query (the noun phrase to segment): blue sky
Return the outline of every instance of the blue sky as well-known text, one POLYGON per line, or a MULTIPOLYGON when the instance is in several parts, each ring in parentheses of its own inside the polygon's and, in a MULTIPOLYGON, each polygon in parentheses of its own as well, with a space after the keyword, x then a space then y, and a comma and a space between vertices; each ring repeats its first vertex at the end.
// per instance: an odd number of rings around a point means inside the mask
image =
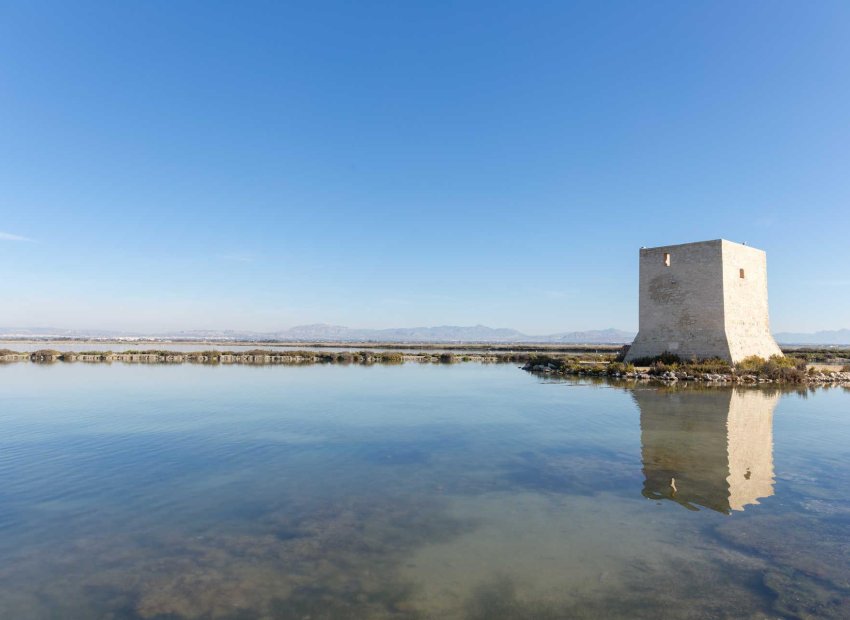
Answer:
POLYGON ((772 321, 775 331, 850 328, 850 4, 843 2, 419 2, 4 2, 0 6, 0 325, 158 330, 180 328, 278 329, 314 321, 368 327, 482 323, 538 333, 608 327, 637 328, 637 248, 716 238, 747 242, 768 251, 772 321))

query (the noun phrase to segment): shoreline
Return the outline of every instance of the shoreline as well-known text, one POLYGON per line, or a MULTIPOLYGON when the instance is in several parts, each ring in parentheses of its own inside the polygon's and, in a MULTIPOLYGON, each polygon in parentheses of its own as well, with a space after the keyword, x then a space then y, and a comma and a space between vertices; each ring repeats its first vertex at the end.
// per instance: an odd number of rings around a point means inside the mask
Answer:
POLYGON ((618 374, 609 374, 605 372, 583 371, 565 373, 522 367, 523 370, 545 377, 555 377, 596 378, 613 380, 630 381, 636 384, 654 384, 668 386, 679 384, 700 384, 708 386, 729 387, 788 386, 840 386, 850 389, 850 372, 839 371, 831 373, 821 372, 807 376, 799 381, 791 381, 762 377, 752 374, 737 375, 733 374, 716 374, 706 373, 702 374, 672 373, 660 375, 652 375, 644 369, 633 372, 618 374))
POLYGON ((736 367, 723 372, 698 370, 686 366, 682 369, 627 366, 621 362, 613 361, 606 365, 582 363, 576 364, 562 364, 557 360, 551 361, 531 358, 521 369, 542 377, 561 377, 600 378, 631 381, 637 383, 667 385, 684 384, 697 384, 717 386, 757 386, 768 385, 797 386, 839 386, 850 388, 850 369, 846 366, 836 366, 830 369, 821 364, 804 364, 805 370, 800 367, 799 372, 791 374, 782 373, 767 375, 763 371, 736 367))
POLYGON ((0 349, 0 363, 15 363, 26 362, 42 364, 59 363, 100 363, 177 364, 189 363, 210 365, 227 364, 266 365, 349 364, 399 364, 407 362, 430 363, 480 362, 487 363, 517 363, 527 361, 530 357, 529 353, 442 353, 425 351, 414 353, 403 353, 396 351, 373 351, 369 350, 333 352, 294 350, 279 351, 264 349, 257 349, 248 351, 210 350, 187 352, 163 350, 128 350, 120 352, 104 351, 60 351, 45 349, 32 352, 22 352, 0 349))
POLYGON ((678 368, 636 367, 616 361, 612 352, 587 354, 581 357, 553 357, 536 355, 532 352, 467 351, 462 353, 429 350, 402 352, 391 350, 325 351, 257 349, 246 351, 235 351, 212 349, 188 352, 159 349, 131 349, 119 352, 91 350, 85 351, 59 351, 48 348, 26 353, 0 348, 0 364, 23 363, 47 364, 58 363, 191 364, 214 365, 278 365, 291 366, 325 364, 359 365, 419 363, 440 364, 467 363, 521 363, 520 369, 542 377, 556 378, 560 377, 593 378, 633 381, 639 383, 668 385, 678 383, 693 383, 722 386, 797 385, 837 385, 850 387, 850 367, 800 362, 806 368, 790 376, 783 374, 769 376, 757 371, 734 368, 721 372, 715 370, 701 371, 685 366, 678 368))

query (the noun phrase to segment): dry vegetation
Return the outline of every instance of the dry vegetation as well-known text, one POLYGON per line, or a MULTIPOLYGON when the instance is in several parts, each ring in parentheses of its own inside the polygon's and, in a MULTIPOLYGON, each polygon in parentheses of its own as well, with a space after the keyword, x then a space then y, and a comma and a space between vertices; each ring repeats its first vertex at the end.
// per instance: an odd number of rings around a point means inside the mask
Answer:
MULTIPOLYGON (((541 355, 532 356, 523 369, 550 374, 642 379, 671 381, 682 380, 731 382, 736 383, 774 383, 791 384, 814 383, 850 383, 850 364, 841 367, 825 368, 812 366, 810 360, 822 361, 823 352, 806 352, 800 354, 779 355, 766 359, 753 355, 733 365, 721 359, 683 360, 676 355, 668 352, 656 357, 639 359, 627 364, 623 361, 624 352, 617 356, 608 356, 607 360, 588 360, 576 357, 541 355)), ((849 352, 831 349, 829 353, 838 353, 832 359, 840 359, 849 352)))

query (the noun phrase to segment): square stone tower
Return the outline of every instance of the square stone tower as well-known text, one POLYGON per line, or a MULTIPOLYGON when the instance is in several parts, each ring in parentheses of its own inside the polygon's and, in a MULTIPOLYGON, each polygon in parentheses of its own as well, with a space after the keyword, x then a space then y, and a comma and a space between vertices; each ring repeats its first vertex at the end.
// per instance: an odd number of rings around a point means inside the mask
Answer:
POLYGON ((626 357, 627 362, 640 358, 656 356, 666 352, 677 354, 683 359, 716 357, 734 363, 754 354, 764 358, 782 354, 770 331, 768 308, 766 257, 765 251, 720 239, 709 241, 640 249, 639 332, 626 357))

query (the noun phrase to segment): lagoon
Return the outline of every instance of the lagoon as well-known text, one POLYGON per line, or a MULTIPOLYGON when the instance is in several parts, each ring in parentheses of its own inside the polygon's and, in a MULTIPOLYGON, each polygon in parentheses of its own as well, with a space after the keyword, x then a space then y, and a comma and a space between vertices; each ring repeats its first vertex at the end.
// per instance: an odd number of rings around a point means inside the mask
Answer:
POLYGON ((846 617, 850 596, 850 393, 847 389, 663 388, 584 380, 545 380, 511 365, 453 365, 251 367, 9 364, 0 371, 0 618, 137 619, 544 618, 846 617))

